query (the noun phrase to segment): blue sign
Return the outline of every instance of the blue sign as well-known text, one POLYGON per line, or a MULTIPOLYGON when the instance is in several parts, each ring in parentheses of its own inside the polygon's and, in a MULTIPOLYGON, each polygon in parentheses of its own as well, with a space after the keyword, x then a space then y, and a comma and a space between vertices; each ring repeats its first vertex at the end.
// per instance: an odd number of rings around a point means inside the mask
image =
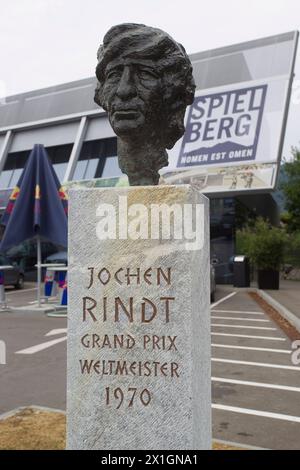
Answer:
POLYGON ((184 133, 177 167, 185 167, 243 161, 255 160, 267 90, 267 84, 257 86, 220 92, 202 96, 196 96, 188 112, 185 135, 184 133))

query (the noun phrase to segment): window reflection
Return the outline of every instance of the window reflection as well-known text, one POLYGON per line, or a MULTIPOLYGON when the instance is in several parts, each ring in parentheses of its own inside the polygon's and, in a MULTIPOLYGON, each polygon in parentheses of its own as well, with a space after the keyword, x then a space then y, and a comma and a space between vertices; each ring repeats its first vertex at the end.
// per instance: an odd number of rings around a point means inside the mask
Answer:
POLYGON ((216 283, 227 284, 232 283, 233 275, 233 258, 235 246, 235 198, 210 198, 210 238, 211 262, 214 264, 216 276, 216 283))
POLYGON ((112 157, 107 157, 105 161, 103 170, 102 175, 102 177, 112 177, 119 176, 122 174, 118 164, 118 157, 116 156, 110 156, 112 157))
POLYGON ((82 147, 79 159, 73 176, 73 180, 90 179, 102 177, 107 177, 120 176, 122 173, 118 166, 117 157, 117 138, 110 138, 108 139, 104 139, 85 142, 82 147))

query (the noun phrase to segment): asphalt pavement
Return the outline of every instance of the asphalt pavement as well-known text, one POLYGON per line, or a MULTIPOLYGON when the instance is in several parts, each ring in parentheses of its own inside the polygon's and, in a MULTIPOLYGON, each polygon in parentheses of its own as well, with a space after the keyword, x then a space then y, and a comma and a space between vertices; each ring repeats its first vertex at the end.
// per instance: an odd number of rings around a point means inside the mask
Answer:
MULTIPOLYGON (((291 342, 280 329, 245 292, 237 292, 232 288, 218 286, 216 300, 212 307, 211 319, 212 325, 212 388, 213 438, 269 449, 300 449, 300 411, 299 407, 300 389, 300 367, 293 364, 291 358, 291 342)), ((6 365, 0 365, 1 392, 0 397, 0 414, 21 406, 30 405, 46 406, 58 409, 66 409, 66 318, 52 318, 40 313, 20 313, 0 312, 0 339, 5 341, 7 356, 6 365)), ((25 291, 7 291, 9 300, 12 305, 32 302, 36 294, 35 289, 29 285, 25 291)))
POLYGON ((246 292, 227 291, 219 287, 219 295, 223 293, 223 300, 212 305, 211 315, 212 347, 212 378, 213 438, 271 449, 300 449, 300 410, 299 406, 300 392, 300 367, 292 363, 292 352, 291 341, 246 292))
MULTIPOLYGON (((59 409, 65 409, 66 405, 66 336, 67 318, 53 318, 41 313, 13 313, 0 311, 0 340, 5 341, 6 347, 6 365, 0 365, 0 414, 22 406, 33 405, 46 406, 59 409), (31 346, 35 348, 30 350, 31 346)), ((19 306, 28 303, 36 298, 36 289, 30 285, 22 291, 6 289, 6 294, 9 305, 19 306)))

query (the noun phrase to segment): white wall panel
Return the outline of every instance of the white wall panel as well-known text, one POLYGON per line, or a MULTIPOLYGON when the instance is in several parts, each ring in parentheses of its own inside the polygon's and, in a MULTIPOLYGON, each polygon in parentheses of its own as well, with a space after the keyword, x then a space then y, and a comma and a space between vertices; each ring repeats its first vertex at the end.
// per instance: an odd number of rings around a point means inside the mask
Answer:
POLYGON ((70 123, 66 123, 59 125, 32 129, 15 133, 10 151, 11 152, 15 152, 25 150, 29 150, 33 148, 34 144, 42 144, 45 146, 52 146, 73 143, 75 139, 77 131, 80 121, 70 123))
POLYGON ((1 152, 3 143, 5 139, 5 133, 4 135, 0 135, 0 154, 1 152))
POLYGON ((84 140, 86 141, 102 139, 107 138, 115 137, 115 134, 110 125, 108 118, 105 116, 103 117, 90 119, 88 125, 86 136, 84 140))

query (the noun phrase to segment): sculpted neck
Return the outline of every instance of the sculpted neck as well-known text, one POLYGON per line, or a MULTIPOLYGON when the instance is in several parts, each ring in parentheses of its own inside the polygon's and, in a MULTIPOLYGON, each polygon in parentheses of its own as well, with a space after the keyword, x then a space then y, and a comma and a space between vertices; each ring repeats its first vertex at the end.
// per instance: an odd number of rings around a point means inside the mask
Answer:
POLYGON ((131 186, 148 185, 157 185, 159 181, 159 175, 158 170, 168 165, 168 156, 166 150, 158 139, 152 139, 152 141, 132 140, 125 140, 118 137, 118 158, 121 171, 127 175, 131 186))

